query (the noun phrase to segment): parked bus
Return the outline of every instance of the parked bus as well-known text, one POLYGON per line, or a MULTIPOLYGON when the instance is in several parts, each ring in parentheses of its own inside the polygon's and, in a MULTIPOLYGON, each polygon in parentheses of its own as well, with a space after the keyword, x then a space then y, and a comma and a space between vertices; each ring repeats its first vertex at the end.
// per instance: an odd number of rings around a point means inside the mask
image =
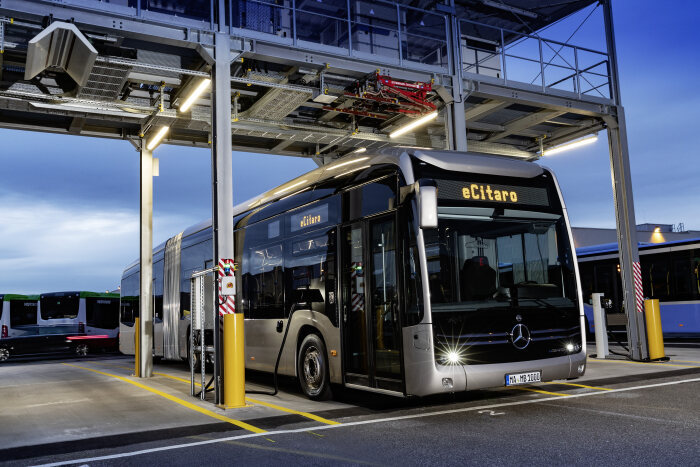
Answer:
MULTIPOLYGON (((638 248, 640 260, 644 297, 652 299, 659 299, 663 337, 668 338, 700 338, 700 239, 692 239, 653 244, 639 244, 638 248)), ((603 293, 605 297, 612 301, 612 308, 606 312, 617 314, 624 313, 620 267, 617 244, 605 244, 577 249, 585 307, 586 320, 590 334, 594 332, 592 306, 589 304, 591 293, 603 293)), ((623 333, 623 327, 610 327, 613 331, 623 333)))
MULTIPOLYGON (((236 309, 244 314, 246 368, 273 372, 285 327, 290 326, 278 372, 298 378, 304 392, 313 399, 330 396, 330 383, 395 395, 424 395, 581 377, 586 365, 583 313, 576 259, 563 200, 553 173, 537 164, 494 156, 405 148, 384 153, 349 155, 310 172, 234 208, 235 259, 238 264, 236 309)), ((212 224, 203 222, 184 231, 154 250, 155 355, 174 359, 187 358, 190 280, 192 273, 212 266, 212 224)), ((136 261, 123 272, 120 350, 133 355, 133 317, 138 315, 139 265, 136 261)))
POLYGON ((76 345, 76 353, 85 355, 89 350, 104 349, 116 349, 119 330, 119 293, 99 293, 83 291, 70 292, 58 292, 41 294, 40 298, 38 322, 41 326, 53 328, 56 333, 72 334, 76 335, 73 339, 80 342, 76 345))

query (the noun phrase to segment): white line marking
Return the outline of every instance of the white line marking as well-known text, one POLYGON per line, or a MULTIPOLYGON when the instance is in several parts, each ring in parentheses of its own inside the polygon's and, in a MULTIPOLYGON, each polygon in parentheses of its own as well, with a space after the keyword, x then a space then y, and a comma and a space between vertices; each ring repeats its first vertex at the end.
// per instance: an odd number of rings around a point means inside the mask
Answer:
POLYGON ((427 413, 423 413, 376 419, 349 422, 338 425, 324 425, 298 429, 271 431, 263 433, 251 433, 235 436, 168 446, 164 446, 136 451, 96 457, 70 460, 46 464, 41 464, 33 467, 48 467, 68 465, 136 456, 164 451, 205 445, 243 439, 258 437, 269 437, 274 435, 291 434, 348 427, 435 416, 476 411, 510 406, 525 405, 560 400, 569 400, 577 398, 601 395, 607 395, 618 392, 622 392, 696 382, 700 382, 700 378, 691 379, 616 389, 588 393, 574 394, 565 397, 559 396, 525 400, 446 410, 427 413))
POLYGON ((48 406, 53 405, 59 405, 76 403, 90 401, 90 399, 84 398, 83 399, 79 399, 64 401, 56 401, 36 404, 28 405, 29 406, 24 406, 24 408, 31 408, 48 406))

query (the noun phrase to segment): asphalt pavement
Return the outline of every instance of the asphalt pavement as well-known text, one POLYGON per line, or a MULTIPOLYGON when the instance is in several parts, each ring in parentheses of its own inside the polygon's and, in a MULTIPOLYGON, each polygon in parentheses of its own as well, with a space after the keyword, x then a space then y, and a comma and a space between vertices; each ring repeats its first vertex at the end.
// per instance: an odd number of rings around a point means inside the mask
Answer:
POLYGON ((336 401, 321 403, 306 400, 290 382, 278 397, 249 395, 249 408, 219 412, 206 402, 190 407, 165 396, 191 403, 185 368, 171 364, 159 364, 156 372, 165 375, 148 382, 148 390, 127 382, 129 359, 37 362, 13 368, 21 377, 8 385, 7 367, 0 368, 0 399, 4 407, 0 412, 0 459, 14 465, 68 464, 85 465, 281 465, 516 465, 698 465, 700 461, 700 350, 691 348, 672 348, 670 362, 635 363, 618 358, 607 360, 589 359, 585 378, 513 388, 502 388, 420 399, 400 399, 351 390, 336 390, 336 401), (38 391, 46 401, 20 408, 22 397, 8 395, 21 389, 38 391), (101 413, 85 413, 86 401, 103 394, 101 413), (47 378, 64 388, 53 396, 47 378), (56 414, 41 428, 41 414, 56 414), (87 378, 83 384, 89 390, 76 385, 79 378, 87 378), (34 439, 26 438, 35 429, 34 439))

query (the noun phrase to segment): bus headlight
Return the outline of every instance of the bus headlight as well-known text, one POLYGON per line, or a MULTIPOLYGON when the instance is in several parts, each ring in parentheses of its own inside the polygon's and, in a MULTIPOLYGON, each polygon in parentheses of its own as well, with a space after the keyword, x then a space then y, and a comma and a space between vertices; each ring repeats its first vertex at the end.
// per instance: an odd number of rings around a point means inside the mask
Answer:
POLYGON ((444 365, 460 365, 464 363, 464 359, 460 352, 453 350, 446 350, 442 355, 438 362, 444 365))
POLYGON ((566 350, 569 352, 573 352, 574 348, 574 345, 570 343, 569 342, 566 346, 566 350))

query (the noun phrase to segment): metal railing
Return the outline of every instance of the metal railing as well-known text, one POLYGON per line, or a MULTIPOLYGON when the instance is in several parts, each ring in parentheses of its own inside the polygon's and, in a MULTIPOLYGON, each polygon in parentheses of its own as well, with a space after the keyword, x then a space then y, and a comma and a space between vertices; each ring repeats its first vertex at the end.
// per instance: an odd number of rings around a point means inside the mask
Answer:
POLYGON ((488 76, 502 80, 506 84, 511 81, 538 86, 544 94, 554 89, 576 93, 579 98, 593 96, 610 99, 612 94, 608 53, 544 38, 537 35, 527 34, 487 25, 469 20, 459 20, 462 72, 488 76))
MULTIPOLYGON (((447 74, 452 71, 449 30, 450 16, 446 13, 421 9, 386 0, 226 0, 226 23, 230 33, 236 36, 286 45, 303 50, 315 50, 346 57, 370 60, 379 64, 447 74)), ((612 99, 610 62, 607 53, 469 20, 459 19, 454 42, 461 44, 454 54, 462 60, 456 71, 464 76, 475 75, 497 79, 506 85, 517 82, 539 87, 544 94, 557 90, 575 93, 579 98, 592 97, 612 99)), ((215 22, 215 0, 95 0, 90 3, 94 8, 129 17, 142 18, 151 21, 213 31, 217 29, 215 22)), ((64 4, 84 7, 89 0, 61 0, 64 4)))

